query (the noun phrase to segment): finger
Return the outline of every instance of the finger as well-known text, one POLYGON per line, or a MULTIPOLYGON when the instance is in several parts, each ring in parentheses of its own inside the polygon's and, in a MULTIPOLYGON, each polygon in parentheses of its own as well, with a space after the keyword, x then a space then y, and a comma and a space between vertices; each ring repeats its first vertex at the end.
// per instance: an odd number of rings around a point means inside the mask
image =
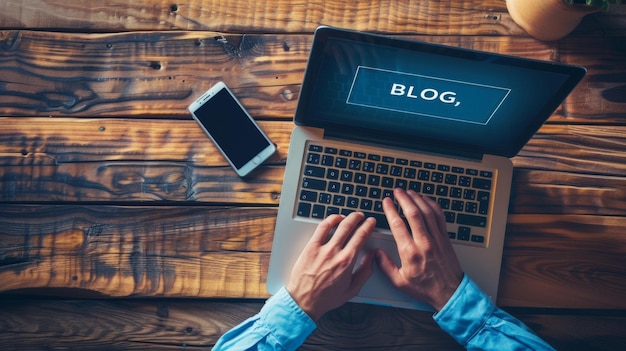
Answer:
POLYGON ((337 215, 331 215, 319 223, 310 240, 308 244, 314 245, 321 246, 327 241, 331 231, 338 226, 343 219, 343 216, 337 215))
POLYGON ((400 276, 399 272, 400 268, 392 261, 386 252, 381 249, 377 249, 375 252, 375 259, 378 266, 385 276, 391 281, 392 285, 396 287, 400 286, 400 276))
MULTIPOLYGON (((436 216, 436 207, 439 207, 430 198, 422 196, 418 194, 413 191, 409 190, 406 194, 409 196, 419 212, 419 216, 421 219, 420 223, 422 227, 426 230, 425 234, 432 238, 435 234, 441 231, 438 220, 436 216)), ((448 232, 444 225, 443 231, 448 232)), ((407 214, 407 218, 409 217, 407 214)))
MULTIPOLYGON (((428 235, 428 227, 427 227, 423 217, 422 212, 415 198, 409 195, 408 193, 401 189, 395 189, 394 192, 395 197, 399 204, 407 220, 413 235, 413 241, 422 241, 424 235, 428 235)), ((424 203, 423 206, 427 206, 424 203)))
POLYGON ((387 219, 390 229, 398 247, 404 247, 412 243, 412 239, 411 234, 406 226, 405 222, 400 216, 393 202, 390 198, 384 198, 383 201, 383 210, 387 219))
POLYGON ((438 203, 437 203, 433 200, 425 196, 424 200, 428 205, 431 209, 434 214, 437 225, 440 233, 447 233, 447 226, 445 216, 442 209, 438 203))
POLYGON ((339 224, 333 235, 328 242, 341 248, 344 247, 347 241, 352 235, 355 231, 357 227, 363 220, 365 214, 358 212, 353 212, 344 219, 339 224))
POLYGON ((362 257, 360 262, 353 274, 353 279, 350 288, 350 292, 352 296, 356 296, 363 286, 372 275, 374 270, 374 263, 375 251, 369 251, 362 257))
POLYGON ((346 249, 355 253, 355 254, 359 252, 363 247, 365 243, 370 236, 374 229, 376 224, 376 220, 370 217, 366 219, 358 225, 352 236, 348 240, 345 246, 346 249))

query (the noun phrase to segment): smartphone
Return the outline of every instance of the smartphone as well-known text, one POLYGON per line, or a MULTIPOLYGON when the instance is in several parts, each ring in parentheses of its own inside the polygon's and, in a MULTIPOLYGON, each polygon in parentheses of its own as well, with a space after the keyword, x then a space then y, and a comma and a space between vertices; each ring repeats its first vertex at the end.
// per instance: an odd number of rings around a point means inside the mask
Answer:
POLYGON ((188 109, 194 118, 216 145, 220 151, 239 176, 244 177, 274 154, 276 150, 275 146, 259 127, 224 82, 218 82, 190 105, 188 109))

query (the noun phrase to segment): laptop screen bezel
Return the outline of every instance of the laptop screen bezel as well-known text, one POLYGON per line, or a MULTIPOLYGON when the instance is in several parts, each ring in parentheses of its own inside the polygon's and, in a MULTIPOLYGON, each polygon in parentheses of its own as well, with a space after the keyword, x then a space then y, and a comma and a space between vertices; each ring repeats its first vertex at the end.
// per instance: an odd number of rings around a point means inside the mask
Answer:
POLYGON ((492 154, 510 158, 516 155, 554 112, 585 75, 586 69, 582 67, 554 62, 537 60, 436 44, 401 38, 395 38, 379 35, 329 27, 319 27, 315 32, 314 38, 299 97, 294 120, 297 125, 301 125, 322 128, 329 132, 353 134, 382 143, 386 138, 379 131, 371 130, 357 126, 350 126, 350 131, 345 131, 347 126, 326 121, 321 121, 312 116, 307 115, 307 111, 311 111, 309 98, 314 89, 324 53, 324 47, 330 38, 335 38, 428 53, 475 61, 487 61, 506 66, 519 67, 540 71, 559 73, 567 76, 566 80, 550 99, 546 100, 544 104, 535 115, 528 118, 528 124, 509 145, 495 149, 486 149, 478 145, 458 144, 447 142, 439 146, 439 141, 425 137, 416 138, 412 135, 394 135, 392 139, 396 145, 417 148, 425 147, 431 150, 444 149, 448 152, 452 149, 463 153, 472 152, 478 154, 492 154))

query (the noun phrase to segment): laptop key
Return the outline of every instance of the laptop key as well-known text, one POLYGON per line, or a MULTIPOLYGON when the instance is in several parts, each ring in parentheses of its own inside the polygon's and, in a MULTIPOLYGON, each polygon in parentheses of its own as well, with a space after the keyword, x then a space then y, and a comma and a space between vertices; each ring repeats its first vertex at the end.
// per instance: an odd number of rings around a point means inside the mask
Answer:
POLYGON ((342 189, 341 192, 342 194, 351 195, 354 193, 355 186, 352 184, 347 183, 342 185, 342 189))
POLYGON ((354 182, 358 184, 364 184, 366 183, 367 175, 363 173, 356 173, 354 176, 354 182))
POLYGON ((355 191, 355 195, 362 197, 367 197, 368 192, 368 188, 364 186, 356 186, 355 191))
POLYGON ((345 182, 352 182, 353 176, 353 172, 349 171, 342 171, 341 174, 341 180, 345 182))
POLYGON ((326 217, 327 217, 333 214, 338 214, 340 213, 340 209, 338 207, 328 206, 326 212, 326 217))
POLYGON ((472 185, 473 188, 486 190, 490 190, 492 185, 492 181, 489 179, 478 178, 474 178, 472 185))
POLYGON ((369 195, 370 198, 377 199, 381 198, 381 189, 379 188, 370 188, 369 195))
POLYGON ((325 173, 325 169, 323 167, 308 165, 305 168, 305 175, 319 178, 323 178, 325 173))
POLYGON ((373 210, 379 212, 383 212, 382 201, 375 201, 374 203, 373 210))
POLYGON ((390 171, 390 175, 397 177, 399 177, 401 176, 403 172, 403 168, 399 166, 392 166, 390 171))
POLYGON ((423 180, 427 181, 430 180, 430 171, 424 170, 419 170, 418 174, 418 178, 419 180, 423 180))
POLYGON ((339 153, 341 156, 350 157, 353 155, 353 152, 349 150, 343 150, 343 149, 339 151, 339 153))
POLYGON ((416 177, 417 172, 415 168, 405 168, 404 173, 404 178, 413 179, 416 177))
POLYGON ((370 175, 368 178, 367 184, 373 186, 379 186, 381 177, 377 175, 370 175))
POLYGON ((355 209, 359 207, 359 199, 355 197, 348 197, 346 205, 350 208, 355 209))
POLYGON ((490 194, 487 192, 479 191, 478 194, 479 208, 478 210, 479 214, 485 215, 488 213, 489 207, 489 200, 490 194))
POLYGON ((394 183, 393 178, 387 177, 383 177, 380 185, 383 187, 388 188, 393 188, 394 183))
POLYGON ((437 196, 446 197, 448 196, 449 190, 448 186, 442 185, 437 185, 436 190, 436 194, 437 196))
POLYGON ((341 207, 345 206, 345 203, 346 197, 342 195, 334 195, 333 198, 333 204, 336 206, 341 206, 341 207))
POLYGON ((440 172, 432 172, 431 177, 431 181, 432 181, 436 183, 442 183, 444 179, 444 174, 440 172))
POLYGON ((367 211, 372 210, 373 205, 373 201, 369 199, 363 199, 361 200, 360 209, 363 210, 367 211))
POLYGON ((447 223, 454 223, 456 219, 456 213, 449 211, 444 211, 444 213, 446 220, 447 223))
POLYGON ((322 155, 321 160, 321 164, 325 166, 332 166, 334 163, 334 157, 329 155, 322 155))
POLYGON ((314 205, 312 210, 311 215, 312 218, 323 219, 326 211, 325 206, 321 205, 314 205))
POLYGON ((461 213, 460 212, 457 216, 456 222, 459 224, 480 227, 486 227, 487 218, 484 216, 473 215, 461 213))
POLYGON ((310 217, 311 210, 312 206, 310 203, 299 203, 297 213, 298 216, 305 217, 310 217))
POLYGON ((348 163, 348 159, 344 157, 337 157, 335 160, 335 167, 340 168, 347 168, 348 163))
POLYGON ((375 170, 375 164, 376 163, 367 161, 363 163, 362 171, 363 170, 364 172, 373 173, 375 170))
POLYGON ((329 182, 327 191, 334 193, 338 193, 340 191, 341 185, 339 182, 329 182))
POLYGON ((423 194, 427 194, 430 195, 434 194, 435 190, 435 185, 430 183, 425 183, 423 186, 422 190, 423 194))
POLYGON ((320 190, 326 190, 326 188, 327 182, 324 180, 316 179, 305 177, 303 180, 302 187, 307 189, 320 190))
POLYGON ((349 165, 348 168, 352 170, 360 170, 362 162, 360 160, 352 159, 349 161, 349 165))
POLYGON ((470 240, 470 236, 471 228, 462 226, 461 225, 458 229, 458 234, 457 239, 459 240, 468 241, 470 240))
POLYGON ((484 236, 480 235, 472 235, 471 237, 471 241, 477 243, 484 243, 485 239, 484 236))
POLYGON ((319 164, 320 162, 320 154, 314 153, 309 153, 307 156, 307 163, 312 164, 319 164))
POLYGON ((319 201, 320 203, 329 204, 331 203, 331 194, 327 193, 320 193, 319 196, 319 201))
POLYGON ((457 179, 458 179, 457 175, 451 174, 446 174, 445 179, 445 184, 452 185, 456 185, 457 183, 457 179))
POLYGON ((364 212, 366 218, 371 217, 375 218, 376 220, 376 227, 379 228, 385 229, 389 229, 389 225, 387 220, 384 214, 372 212, 364 212))
POLYGON ((313 191, 303 190, 301 190, 300 196, 300 200, 310 202, 316 202, 318 198, 318 193, 313 191))

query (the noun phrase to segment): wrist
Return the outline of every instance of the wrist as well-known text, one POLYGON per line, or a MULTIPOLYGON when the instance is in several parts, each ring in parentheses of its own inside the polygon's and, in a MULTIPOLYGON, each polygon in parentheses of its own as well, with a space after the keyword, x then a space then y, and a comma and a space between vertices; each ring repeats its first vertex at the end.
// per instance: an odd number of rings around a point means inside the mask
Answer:
POLYGON ((286 286, 285 288, 286 292, 290 295, 295 304, 305 313, 316 323, 321 317, 325 313, 321 313, 317 310, 312 302, 309 301, 312 299, 307 298, 306 294, 301 294, 295 289, 292 290, 291 288, 286 286))
POLYGON ((431 305, 436 311, 440 311, 447 304, 459 288, 462 282, 465 275, 463 272, 460 277, 446 285, 442 288, 438 290, 437 294, 432 297, 432 301, 431 305))

